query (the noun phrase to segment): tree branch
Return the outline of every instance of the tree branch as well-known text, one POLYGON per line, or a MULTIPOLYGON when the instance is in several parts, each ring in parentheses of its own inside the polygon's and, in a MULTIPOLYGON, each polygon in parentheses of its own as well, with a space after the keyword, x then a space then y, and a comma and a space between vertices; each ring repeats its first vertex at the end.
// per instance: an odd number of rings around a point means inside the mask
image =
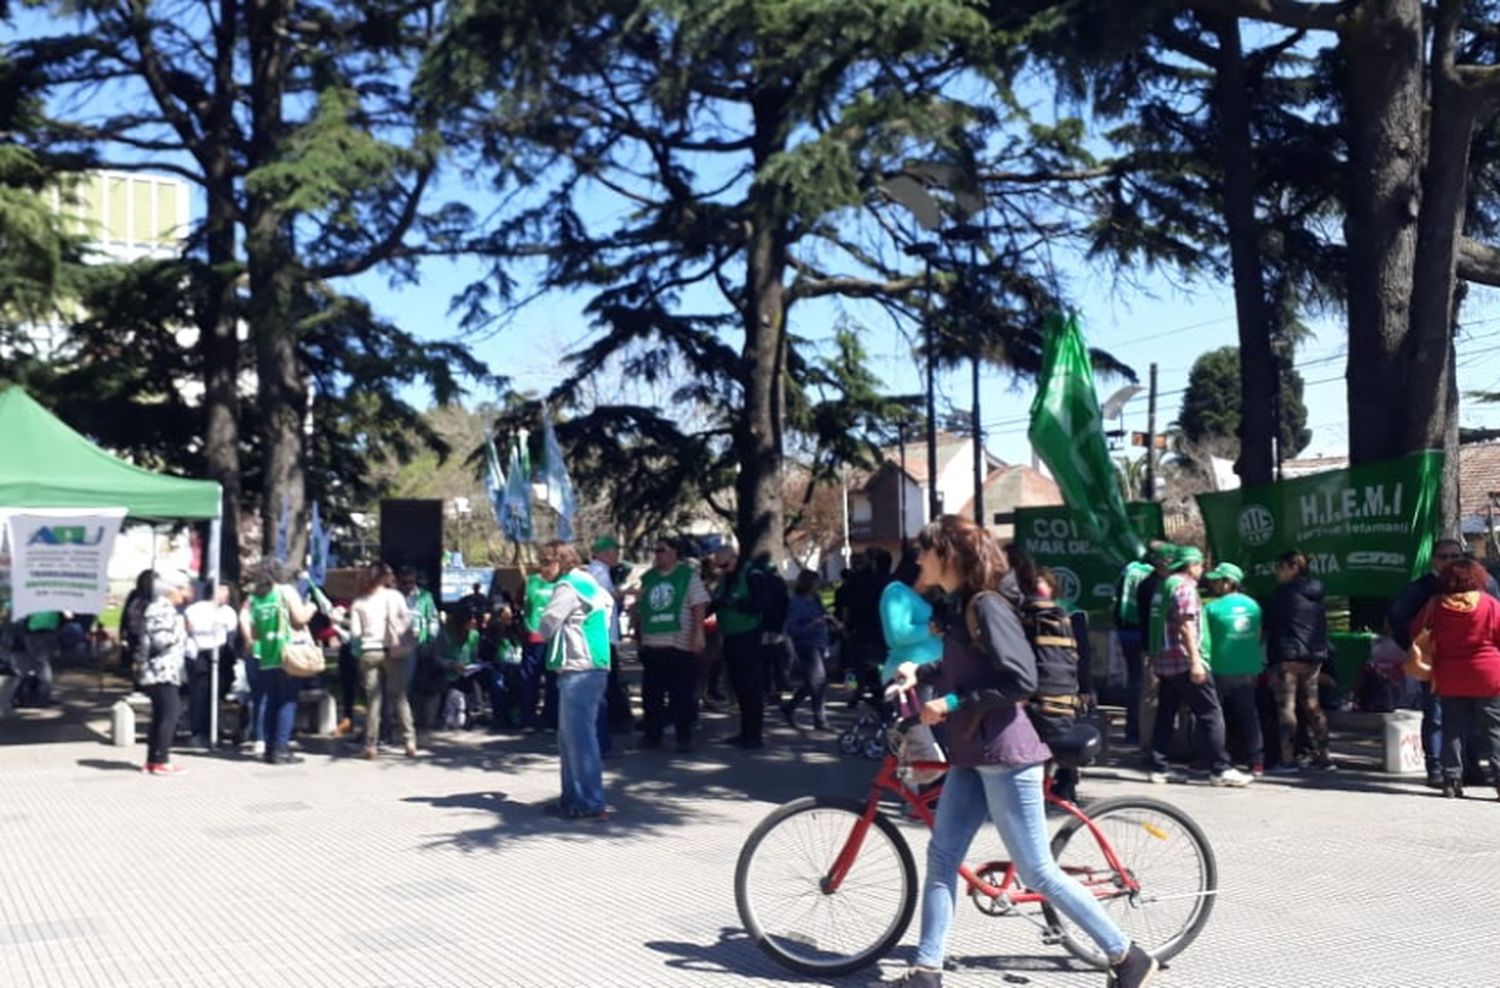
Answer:
POLYGON ((386 235, 361 254, 341 259, 312 269, 310 273, 315 280, 323 280, 360 274, 396 256, 401 250, 406 236, 419 212, 419 207, 426 187, 436 167, 435 161, 430 157, 418 171, 415 181, 407 196, 400 213, 386 235))
POLYGON ((838 276, 819 279, 798 278, 788 289, 786 294, 788 302, 805 299, 831 296, 835 295, 848 298, 872 298, 909 293, 923 287, 925 283, 925 276, 914 276, 878 281, 853 277, 838 276))
POLYGON ((1347 22, 1350 0, 1334 3, 1307 2, 1307 0, 1188 0, 1185 7, 1211 13, 1256 19, 1289 27, 1311 30, 1341 31, 1347 22))
POLYGON ((1457 275, 1467 281, 1494 287, 1500 287, 1500 248, 1479 242, 1470 238, 1460 238, 1457 261, 1457 275))

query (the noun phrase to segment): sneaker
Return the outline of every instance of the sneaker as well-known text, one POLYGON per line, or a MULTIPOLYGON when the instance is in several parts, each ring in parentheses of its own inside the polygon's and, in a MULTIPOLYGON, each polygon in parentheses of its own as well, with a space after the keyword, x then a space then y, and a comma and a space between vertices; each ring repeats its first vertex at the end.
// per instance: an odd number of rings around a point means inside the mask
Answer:
POLYGON ((1133 942, 1131 947, 1124 959, 1117 964, 1111 965, 1108 984, 1112 988, 1144 988, 1151 983, 1159 968, 1157 960, 1133 942))
POLYGON ((190 737, 189 746, 195 748, 206 749, 210 746, 208 736, 200 734, 195 734, 190 737))
POLYGON ((1300 774, 1301 770, 1300 766, 1294 763, 1287 763, 1283 762, 1268 770, 1268 774, 1274 776, 1294 776, 1300 774))
POLYGON ((1266 773, 1262 763, 1255 763, 1250 766, 1250 775, 1255 778, 1261 778, 1266 773))
POLYGON ((892 988, 941 988, 942 982, 942 971, 913 967, 904 972, 896 981, 885 983, 892 988))
POLYGON ((189 770, 171 763, 166 763, 155 766, 154 774, 160 776, 174 777, 181 776, 188 774, 189 770))
POLYGON ((1329 772, 1337 771, 1338 765, 1329 758, 1325 758, 1313 761, 1310 767, 1318 771, 1329 772))
MULTIPOLYGON (((149 762, 142 765, 141 772, 144 774, 155 774, 159 766, 157 763, 149 763, 149 762)), ((1441 779, 1438 784, 1441 785, 1441 779)))
POLYGON ((1189 780, 1189 776, 1181 770, 1173 768, 1165 771, 1151 771, 1149 778, 1153 784, 1186 784, 1189 780))
POLYGON ((1253 777, 1232 767, 1216 775, 1210 775, 1210 785, 1217 787, 1230 787, 1243 788, 1253 783, 1253 777))
POLYGON ((252 743, 251 751, 252 755, 261 756, 265 754, 266 747, 264 741, 258 740, 252 743))

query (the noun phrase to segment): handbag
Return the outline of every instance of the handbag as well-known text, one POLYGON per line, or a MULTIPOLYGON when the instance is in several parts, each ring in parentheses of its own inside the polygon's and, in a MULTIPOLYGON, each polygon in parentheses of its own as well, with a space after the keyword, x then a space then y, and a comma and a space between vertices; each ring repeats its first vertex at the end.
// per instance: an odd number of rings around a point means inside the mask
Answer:
POLYGON ((325 671, 327 663, 323 649, 312 641, 290 642, 284 647, 282 655, 282 666, 287 675, 297 678, 305 678, 319 675, 325 671))
POLYGON ((1414 636, 1407 652, 1407 657, 1403 665, 1403 671, 1409 677, 1419 682, 1430 682, 1432 674, 1434 647, 1431 623, 1433 602, 1429 601, 1423 611, 1423 628, 1414 636))

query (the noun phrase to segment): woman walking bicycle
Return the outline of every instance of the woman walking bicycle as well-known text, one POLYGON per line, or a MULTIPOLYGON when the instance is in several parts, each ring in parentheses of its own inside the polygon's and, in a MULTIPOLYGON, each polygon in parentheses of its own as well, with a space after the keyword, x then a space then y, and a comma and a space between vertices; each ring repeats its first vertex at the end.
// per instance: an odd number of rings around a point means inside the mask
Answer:
POLYGON ((949 514, 925 526, 919 536, 921 579, 926 586, 938 586, 956 598, 956 619, 945 637, 941 659, 926 665, 904 664, 897 670, 896 685, 907 689, 919 683, 933 685, 936 696, 921 708, 921 721, 931 726, 948 720, 950 768, 939 803, 928 854, 921 910, 921 933, 915 965, 895 983, 906 988, 938 988, 959 886, 958 870, 985 817, 992 818, 1025 886, 1044 895, 1055 909, 1086 932, 1110 961, 1111 983, 1119 988, 1139 988, 1152 981, 1158 962, 1122 933, 1091 894, 1062 871, 1050 852, 1043 793, 1044 764, 1051 755, 1021 706, 1036 691, 1036 662, 1014 609, 996 593, 1008 566, 993 539, 972 521, 949 514), (979 629, 978 641, 970 637, 969 626, 979 629))

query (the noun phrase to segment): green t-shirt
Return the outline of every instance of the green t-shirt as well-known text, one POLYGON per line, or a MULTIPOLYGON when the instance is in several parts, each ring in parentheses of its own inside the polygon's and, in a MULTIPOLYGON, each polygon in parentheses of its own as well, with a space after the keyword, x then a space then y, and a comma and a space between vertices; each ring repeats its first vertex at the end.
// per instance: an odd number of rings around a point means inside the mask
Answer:
POLYGON ((1240 593, 1232 593, 1208 602, 1204 608, 1206 635, 1209 647, 1205 650, 1205 657, 1216 676, 1243 676, 1258 675, 1264 668, 1264 653, 1261 642, 1262 624, 1261 608, 1254 599, 1240 593))
POLYGON ((412 596, 408 604, 411 615, 412 625, 418 644, 425 644, 432 640, 434 627, 439 624, 438 610, 431 592, 424 588, 418 588, 412 596))
POLYGON ((478 651, 480 635, 477 629, 470 629, 462 639, 456 640, 446 630, 442 637, 444 648, 444 656, 448 664, 446 671, 448 681, 453 682, 462 678, 464 667, 475 662, 478 651))
POLYGON ((1119 593, 1115 603, 1114 616, 1117 628, 1139 628, 1142 622, 1137 599, 1139 587, 1143 580, 1153 572, 1153 567, 1145 562, 1133 561, 1126 565, 1121 575, 1119 583, 1119 593))
POLYGON ((287 610, 278 587, 273 587, 265 595, 252 595, 249 599, 249 620, 253 637, 252 653, 261 669, 280 668, 283 651, 289 637, 289 624, 287 610))
POLYGON ((541 618, 555 587, 555 583, 546 581, 538 574, 534 573, 528 576, 524 591, 525 621, 527 631, 535 632, 540 628, 541 618))

